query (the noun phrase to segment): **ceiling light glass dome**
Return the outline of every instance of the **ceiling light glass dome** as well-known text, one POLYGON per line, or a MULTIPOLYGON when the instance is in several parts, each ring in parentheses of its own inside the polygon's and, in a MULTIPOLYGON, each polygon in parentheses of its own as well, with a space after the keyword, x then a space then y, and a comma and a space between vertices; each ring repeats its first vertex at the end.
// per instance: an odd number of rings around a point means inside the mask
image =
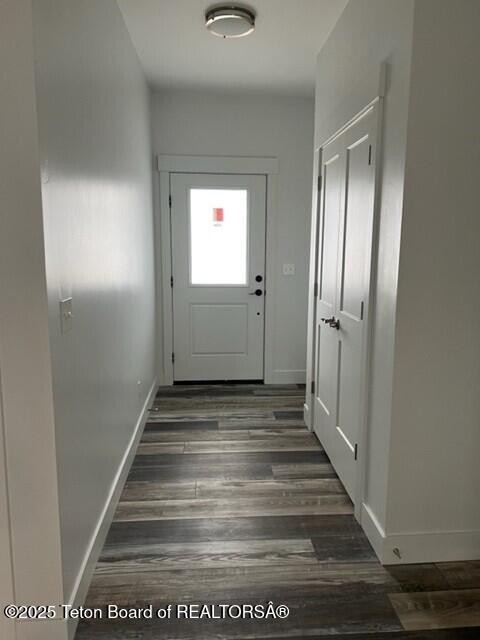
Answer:
POLYGON ((213 35, 224 38, 237 38, 245 36, 253 32, 255 25, 255 15, 251 10, 241 6, 235 5, 220 5, 207 10, 205 17, 206 23, 206 27, 213 35))

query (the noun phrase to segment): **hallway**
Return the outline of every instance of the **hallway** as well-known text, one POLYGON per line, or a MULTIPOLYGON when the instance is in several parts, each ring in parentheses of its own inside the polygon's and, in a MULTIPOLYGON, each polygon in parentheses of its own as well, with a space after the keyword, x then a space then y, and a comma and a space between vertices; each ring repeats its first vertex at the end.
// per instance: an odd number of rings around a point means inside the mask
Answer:
POLYGON ((480 250, 480 143, 475 127, 480 109, 480 0, 251 0, 215 5, 205 0, 1 0, 0 11, 0 640, 480 640, 480 250))
POLYGON ((479 628, 467 628, 479 623, 478 598, 480 583, 480 563, 459 563, 381 567, 352 513, 352 505, 315 436, 306 431, 302 418, 304 388, 298 385, 272 386, 248 385, 184 385, 159 389, 84 606, 161 607, 174 604, 286 604, 291 612, 287 619, 249 620, 99 620, 80 623, 76 640, 152 640, 158 638, 268 638, 309 637, 360 640, 471 640, 478 637, 479 628), (426 631, 403 631, 436 627, 466 628, 426 631))

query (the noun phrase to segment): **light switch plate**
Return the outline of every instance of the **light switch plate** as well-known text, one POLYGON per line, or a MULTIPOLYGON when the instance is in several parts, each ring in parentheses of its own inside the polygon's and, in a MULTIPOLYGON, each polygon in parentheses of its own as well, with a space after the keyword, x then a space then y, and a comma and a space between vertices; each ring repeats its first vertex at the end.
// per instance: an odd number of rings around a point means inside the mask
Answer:
POLYGON ((295 273, 295 266, 294 264, 286 263, 287 264, 283 264, 283 275, 294 275, 295 273))
POLYGON ((60 315, 61 329, 61 333, 64 334, 68 332, 72 329, 73 321, 73 317, 72 298, 70 297, 65 299, 60 300, 60 315))

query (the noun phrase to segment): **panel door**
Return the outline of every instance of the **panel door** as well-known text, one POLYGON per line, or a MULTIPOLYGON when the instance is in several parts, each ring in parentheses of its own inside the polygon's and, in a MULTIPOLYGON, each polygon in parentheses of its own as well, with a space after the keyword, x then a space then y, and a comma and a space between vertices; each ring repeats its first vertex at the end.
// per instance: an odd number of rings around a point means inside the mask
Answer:
POLYGON ((324 203, 321 222, 327 230, 329 217, 336 216, 336 243, 331 239, 331 246, 323 246, 319 270, 320 292, 317 307, 319 337, 317 359, 317 397, 318 409, 315 416, 315 430, 350 496, 354 499, 356 478, 356 455, 359 431, 364 409, 363 396, 365 389, 365 307, 370 279, 374 200, 374 174, 372 141, 374 120, 370 112, 324 149, 324 203), (322 283, 326 277, 334 288, 327 293, 332 305, 327 308, 323 300, 322 283), (333 153, 338 170, 333 174, 331 159, 333 153), (322 322, 321 317, 334 319, 330 323, 322 322), (331 193, 335 193, 334 206, 329 199, 331 193))
POLYGON ((266 176, 241 175, 171 174, 171 203, 174 348, 174 381, 230 380, 263 380, 264 360, 264 325, 266 176))
POLYGON ((336 424, 338 345, 335 334, 329 323, 334 321, 337 308, 338 250, 344 170, 344 156, 342 144, 334 142, 323 150, 322 159, 322 172, 323 182, 319 239, 320 255, 317 278, 318 286, 318 295, 316 307, 316 342, 314 424, 314 428, 321 441, 324 434, 332 432, 336 424))

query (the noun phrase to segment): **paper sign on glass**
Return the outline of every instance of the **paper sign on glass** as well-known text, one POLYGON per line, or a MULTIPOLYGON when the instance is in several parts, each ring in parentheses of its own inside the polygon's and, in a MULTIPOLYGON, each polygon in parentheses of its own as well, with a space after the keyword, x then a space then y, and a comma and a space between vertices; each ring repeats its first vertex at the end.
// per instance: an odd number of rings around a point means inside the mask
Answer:
POLYGON ((224 219, 224 209, 222 208, 213 208, 213 219, 215 224, 223 223, 224 219))

